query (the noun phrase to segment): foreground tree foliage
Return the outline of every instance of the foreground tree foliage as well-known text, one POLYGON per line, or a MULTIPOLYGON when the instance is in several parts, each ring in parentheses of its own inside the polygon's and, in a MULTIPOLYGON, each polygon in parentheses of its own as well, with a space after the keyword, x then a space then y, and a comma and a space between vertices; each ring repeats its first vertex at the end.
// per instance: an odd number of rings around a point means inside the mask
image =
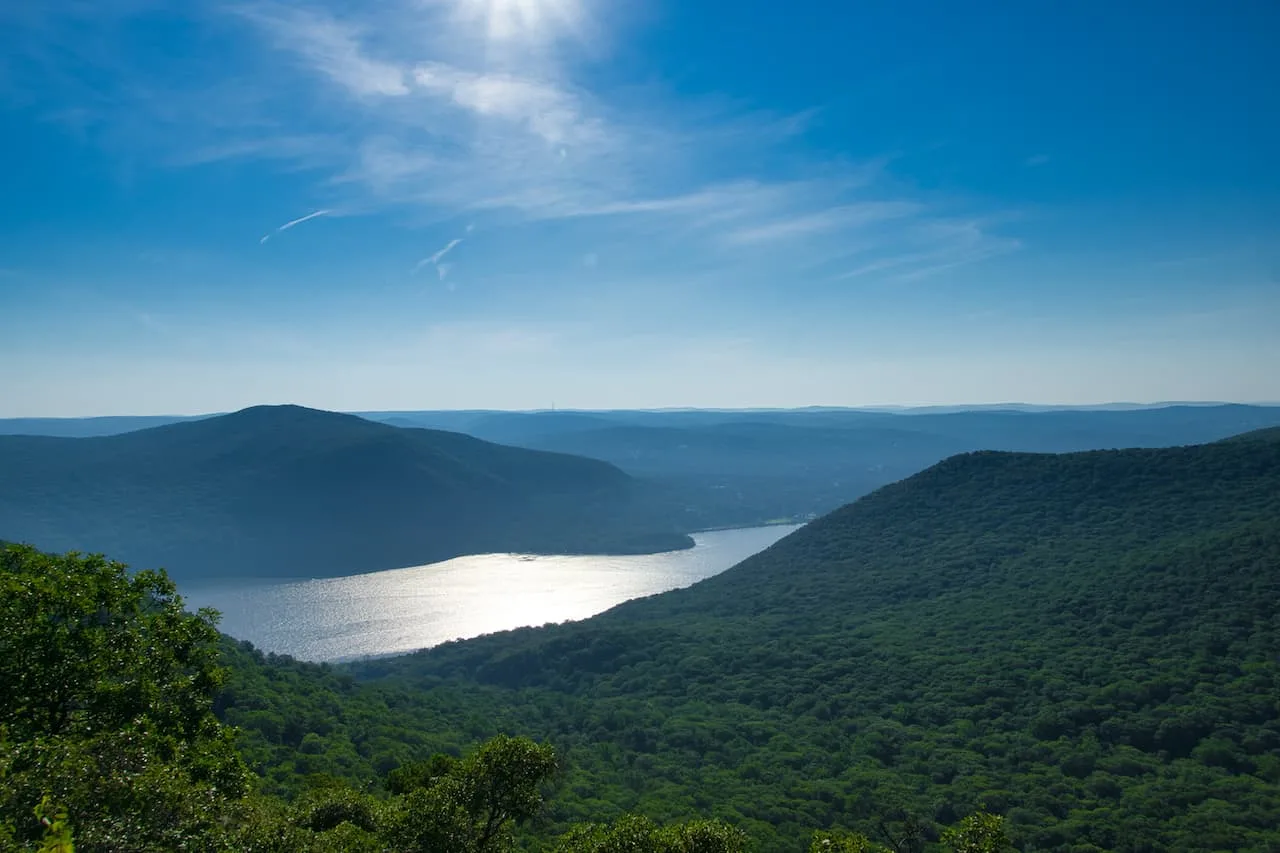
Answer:
POLYGON ((556 853, 739 853, 746 849, 746 837, 741 831, 716 821, 694 821, 662 828, 647 818, 636 816, 626 816, 611 825, 587 824, 574 827, 556 848, 556 853))
POLYGON ((65 811, 80 849, 191 849, 218 824, 227 804, 244 797, 250 779, 229 731, 212 714, 212 696, 224 680, 211 614, 186 614, 172 584, 162 575, 145 571, 129 577, 124 566, 99 557, 47 556, 29 548, 9 547, 0 553, 0 726, 6 734, 0 760, 0 818, 12 826, 16 843, 31 843, 44 836, 46 828, 34 813, 43 801, 65 811))
MULTIPOLYGON (((125 566, 97 556, 47 555, 27 547, 5 546, 0 555, 0 851, 111 853, 118 851, 237 851, 261 853, 503 853, 518 849, 517 829, 538 817, 559 767, 552 748, 526 738, 497 735, 460 759, 444 753, 394 768, 371 794, 336 778, 314 775, 290 802, 260 790, 235 749, 235 732, 215 718, 213 700, 228 674, 218 663, 221 648, 212 613, 186 614, 171 582, 160 572, 127 573, 125 566)), ((696 820, 660 826, 646 818, 627 815, 612 823, 575 826, 559 839, 523 839, 561 853, 741 853, 748 848, 745 834, 719 821, 696 820)))

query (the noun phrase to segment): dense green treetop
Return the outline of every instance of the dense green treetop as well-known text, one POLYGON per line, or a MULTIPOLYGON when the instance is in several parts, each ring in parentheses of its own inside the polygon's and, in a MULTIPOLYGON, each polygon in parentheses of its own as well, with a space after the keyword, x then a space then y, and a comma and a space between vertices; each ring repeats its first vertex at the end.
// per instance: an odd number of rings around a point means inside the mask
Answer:
POLYGON ((97 557, 51 556, 13 545, 0 551, 0 777, 0 822, 9 822, 18 841, 32 841, 44 833, 32 813, 44 801, 48 813, 65 809, 82 850, 187 849, 214 828, 226 805, 244 796, 251 779, 234 747, 233 734, 219 723, 212 712, 212 698, 224 681, 217 636, 209 614, 185 614, 172 584, 164 576, 147 570, 130 576, 123 565, 97 557))

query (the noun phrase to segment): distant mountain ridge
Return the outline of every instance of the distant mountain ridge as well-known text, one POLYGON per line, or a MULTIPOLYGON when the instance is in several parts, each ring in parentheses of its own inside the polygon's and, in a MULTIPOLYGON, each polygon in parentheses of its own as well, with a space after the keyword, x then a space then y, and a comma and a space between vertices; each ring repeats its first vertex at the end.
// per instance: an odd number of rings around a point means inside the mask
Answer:
POLYGON ((415 565, 463 554, 493 551, 578 552, 641 552, 686 547, 692 542, 658 517, 641 485, 613 466, 596 460, 498 445, 457 433, 391 427, 354 416, 288 406, 251 408, 229 415, 186 421, 113 436, 85 438, 0 435, 0 534, 52 551, 102 551, 141 567, 165 566, 178 578, 265 576, 305 577, 415 565))
MULTIPOLYGON (((583 426, 640 422, 673 425, 686 418, 744 421, 763 414, 767 419, 811 416, 817 414, 841 416, 872 415, 888 416, 975 413, 1134 412, 1181 408, 1212 409, 1219 408, 1280 409, 1280 402, 1247 404, 1207 401, 1173 401, 1150 403, 1117 402, 1083 405, 1062 405, 1011 403, 962 405, 874 406, 861 407, 813 406, 794 408, 677 408, 632 410, 616 409, 594 410, 398 410, 346 412, 371 420, 397 426, 414 426, 483 435, 493 426, 517 420, 537 419, 540 432, 546 432, 545 423, 558 419, 562 422, 550 431, 561 432, 576 419, 583 426)), ((72 417, 22 417, 0 418, 0 435, 43 435, 65 437, 91 437, 113 435, 168 424, 221 416, 226 411, 193 415, 128 415, 72 417)))
MULTIPOLYGON (((471 411, 365 412, 360 417, 394 426, 462 432, 490 442, 599 459, 651 483, 661 504, 673 508, 672 524, 683 530, 752 525, 780 519, 802 519, 824 514, 877 488, 913 474, 953 454, 977 450, 1056 452, 1128 447, 1157 447, 1204 443, 1254 429, 1280 425, 1280 408, 1231 404, 1087 407, 1024 411, 1010 404, 1003 407, 971 407, 962 411, 919 409, 876 411, 829 407, 742 410, 588 411, 557 410, 532 412, 471 411)), ((61 433, 126 429, 129 419, 91 419, 87 421, 0 422, 0 433, 20 427, 61 433)))
POLYGON ((1280 442, 1280 427, 1267 427, 1227 438, 1222 440, 1224 442, 1280 442))
MULTIPOLYGON (((581 455, 608 461, 631 474, 669 485, 674 499, 686 505, 690 524, 707 527, 751 524, 777 518, 803 518, 826 513, 877 488, 914 474, 949 456, 966 451, 995 450, 1056 453, 1109 448, 1175 446, 1208 442, 1253 429, 1280 424, 1280 408, 1225 405, 1217 406, 1180 406, 1108 411, 1069 409, 1042 412, 984 409, 953 412, 908 411, 895 413, 831 409, 741 412, 716 411, 579 413, 556 412, 477 415, 454 426, 482 438, 513 445, 581 455)), ((423 415, 424 426, 435 416, 423 415)))
POLYGON ((97 437, 115 435, 169 424, 215 416, 211 415, 188 416, 178 415, 155 415, 151 416, 118 416, 50 418, 32 417, 0 419, 0 435, 21 435, 63 437, 97 437))

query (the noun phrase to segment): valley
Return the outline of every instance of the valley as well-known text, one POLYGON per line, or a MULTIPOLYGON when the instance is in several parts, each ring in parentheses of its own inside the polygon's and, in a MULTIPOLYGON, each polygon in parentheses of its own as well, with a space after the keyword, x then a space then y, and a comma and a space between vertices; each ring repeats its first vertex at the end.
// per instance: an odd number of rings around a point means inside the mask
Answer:
POLYGON ((0 0, 0 853, 1280 853, 1280 157, 1280 0, 1234 2, 628 2, 624 0, 0 0))
MULTIPOLYGON (((689 851, 802 851, 815 831, 860 833, 853 849, 930 848, 969 816, 997 815, 1000 836, 1022 850, 1269 850, 1280 842, 1280 536, 1280 440, 1274 428, 1197 446, 1060 453, 963 452, 819 518, 737 565, 686 588, 629 601, 583 621, 504 631, 398 656, 330 666, 265 653, 225 636, 216 652, 228 673, 209 706, 231 733, 263 805, 296 822, 296 849, 326 849, 340 837, 295 815, 319 794, 368 809, 399 808, 397 772, 435 755, 466 756, 494 736, 526 735, 554 750, 558 768, 537 821, 523 825, 512 842, 528 850, 566 850, 585 820, 625 827, 633 814, 690 832, 698 819, 719 821, 705 830, 730 846, 692 847, 689 851)), ((22 610, 4 610, 10 643, 22 633, 22 610)), ((369 817, 367 840, 350 849, 377 849, 381 818, 369 817)), ((21 667, 16 647, 0 656, 21 667)))

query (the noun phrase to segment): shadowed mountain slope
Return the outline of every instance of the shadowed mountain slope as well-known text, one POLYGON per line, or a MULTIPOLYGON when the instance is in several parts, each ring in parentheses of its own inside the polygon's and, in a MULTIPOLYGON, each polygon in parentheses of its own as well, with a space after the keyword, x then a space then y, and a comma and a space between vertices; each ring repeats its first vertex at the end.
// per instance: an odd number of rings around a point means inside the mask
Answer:
POLYGON ((400 413, 397 422, 434 425, 434 418, 450 415, 461 431, 500 443, 591 457, 615 464, 628 473, 665 483, 689 510, 687 517, 693 526, 735 525, 824 514, 879 487, 912 475, 956 453, 983 450, 1062 453, 1096 449, 1175 446, 1206 443, 1254 429, 1280 425, 1280 407, 1231 405, 1172 405, 1130 410, 1065 409, 1040 411, 985 409, 951 412, 909 410, 895 413, 840 409, 769 411, 571 412, 509 413, 400 413))
POLYGON ((689 540, 661 522, 641 484, 611 465, 594 460, 496 445, 456 433, 391 427, 351 416, 286 406, 262 407, 113 436, 75 439, 33 436, 0 436, 0 531, 11 540, 29 541, 48 551, 76 549, 106 552, 138 567, 165 566, 180 578, 262 575, 292 577, 345 573, 417 564, 463 554, 490 551, 640 552, 687 546, 689 540))
MULTIPOLYGON (((680 508, 676 523, 683 530, 752 525, 779 519, 801 519, 824 514, 883 485, 900 480, 959 452, 988 450, 1060 453, 1095 449, 1200 444, 1255 429, 1280 425, 1280 407, 1224 404, 1173 404, 1145 407, 1065 408, 1037 410, 1033 407, 978 407, 957 411, 922 409, 887 411, 828 408, 785 410, 558 411, 528 412, 467 411, 365 412, 363 418, 395 426, 462 432, 490 442, 593 458, 607 462, 662 489, 661 505, 680 508)), ((154 425, 163 418, 92 418, 88 419, 0 419, 0 434, 90 435, 116 433, 154 425)))

